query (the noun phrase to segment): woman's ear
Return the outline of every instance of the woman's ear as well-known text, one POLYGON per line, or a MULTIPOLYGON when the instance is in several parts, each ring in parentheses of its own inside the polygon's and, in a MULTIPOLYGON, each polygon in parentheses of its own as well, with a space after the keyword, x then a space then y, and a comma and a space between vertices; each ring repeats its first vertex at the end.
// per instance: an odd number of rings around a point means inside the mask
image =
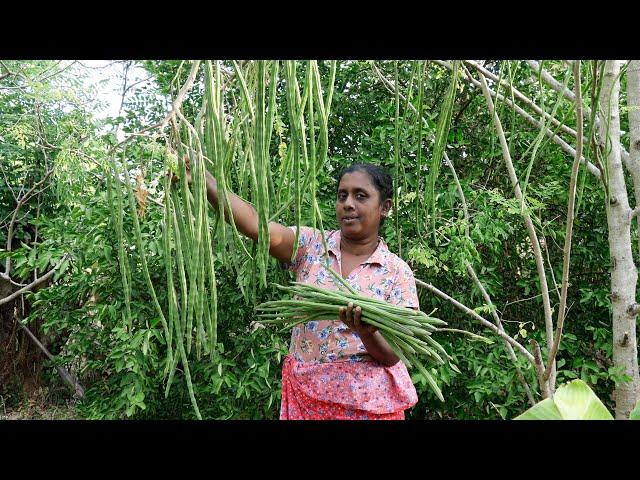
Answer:
POLYGON ((390 199, 388 199, 382 202, 382 214, 385 218, 387 216, 390 211, 392 207, 392 200, 390 199))

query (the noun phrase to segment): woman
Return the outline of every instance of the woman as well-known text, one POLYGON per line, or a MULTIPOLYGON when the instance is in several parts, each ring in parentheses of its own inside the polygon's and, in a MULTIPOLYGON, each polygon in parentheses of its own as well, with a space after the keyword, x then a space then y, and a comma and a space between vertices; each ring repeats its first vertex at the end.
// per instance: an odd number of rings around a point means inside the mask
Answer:
MULTIPOLYGON (((285 357, 282 374, 281 419, 404 419, 404 411, 417 403, 417 394, 407 370, 377 329, 361 321, 361 307, 349 303, 339 311, 340 324, 334 321, 312 321, 293 329, 289 354, 285 357)), ((330 266, 362 295, 381 299, 397 305, 419 309, 413 273, 404 261, 390 252, 378 232, 392 205, 393 186, 391 176, 380 167, 369 164, 356 164, 339 173, 336 207, 336 215, 340 230, 325 232, 330 266)), ((307 227, 301 227, 296 258, 291 262, 296 235, 296 227, 287 227, 271 221, 269 225, 270 254, 285 264, 296 276, 297 280, 333 290, 339 289, 322 264, 325 254, 320 231, 307 227)), ((238 230, 255 242, 258 238, 258 217, 254 207, 229 191, 231 212, 238 230)), ((207 172, 207 192, 210 203, 218 209, 217 181, 207 172)))

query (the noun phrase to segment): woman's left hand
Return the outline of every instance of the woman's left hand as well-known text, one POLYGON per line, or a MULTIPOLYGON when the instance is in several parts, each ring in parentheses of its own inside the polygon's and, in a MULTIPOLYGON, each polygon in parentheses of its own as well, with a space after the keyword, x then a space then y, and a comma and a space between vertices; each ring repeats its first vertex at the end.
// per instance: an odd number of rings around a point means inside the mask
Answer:
POLYGON ((361 336, 371 336, 378 330, 377 327, 364 323, 361 318, 362 316, 362 310, 360 306, 355 307, 351 301, 347 307, 340 307, 339 314, 339 319, 344 323, 352 330, 359 334, 361 336))

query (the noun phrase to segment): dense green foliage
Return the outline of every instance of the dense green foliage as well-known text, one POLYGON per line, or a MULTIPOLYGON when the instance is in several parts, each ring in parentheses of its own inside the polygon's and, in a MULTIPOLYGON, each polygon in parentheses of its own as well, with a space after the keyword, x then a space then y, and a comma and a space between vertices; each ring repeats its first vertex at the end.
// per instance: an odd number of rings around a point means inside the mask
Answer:
MULTIPOLYGON (((123 219, 131 295, 128 319, 116 227, 105 175, 111 158, 107 152, 117 141, 75 100, 61 98, 63 91, 79 91, 80 86, 47 80, 15 91, 4 87, 21 85, 11 77, 0 81, 0 161, 5 178, 0 181, 0 245, 5 246, 8 222, 16 204, 10 188, 31 187, 51 167, 50 187, 22 207, 11 252, 1 252, 0 261, 12 257, 12 278, 24 283, 70 254, 49 285, 25 296, 24 323, 46 337, 57 362, 78 374, 87 394, 77 405, 78 415, 88 418, 195 418, 183 372, 179 367, 167 399, 163 382, 167 350, 161 324, 145 279, 140 258, 144 254, 160 306, 168 303, 162 240, 162 194, 165 169, 164 146, 158 138, 139 137, 128 144, 126 157, 139 204, 142 252, 133 235, 133 211, 125 208, 123 219)), ((317 197, 326 229, 335 228, 335 173, 357 160, 381 164, 396 176, 397 202, 381 233, 390 247, 410 264, 417 278, 430 283, 489 319, 489 309, 466 271, 465 262, 471 263, 504 319, 506 330, 517 339, 537 338, 543 344, 544 324, 535 264, 520 214, 521 203, 514 199, 483 97, 463 80, 456 85, 446 152, 454 166, 469 208, 470 222, 465 221, 452 171, 442 162, 434 187, 435 217, 415 192, 427 187, 440 109, 452 81, 449 70, 428 62, 423 71, 412 62, 375 62, 385 77, 393 80, 396 70, 404 99, 397 99, 380 81, 368 61, 339 62, 329 122, 327 167, 316 173, 317 197), (424 73, 424 91, 419 91, 415 79, 424 73)), ((255 323, 254 306, 241 291, 249 283, 219 251, 215 258, 218 304, 218 342, 223 350, 214 363, 206 356, 189 360, 195 395, 203 418, 277 419, 280 399, 280 361, 287 351, 289 334, 255 323)), ((574 226, 567 322, 558 357, 558 384, 577 377, 589 384, 610 410, 612 385, 624 379, 612 364, 607 228, 602 187, 588 175, 581 175, 579 207, 574 226)), ((436 371, 445 401, 440 403, 423 378, 415 377, 420 402, 408 413, 408 418, 498 419, 515 417, 530 406, 502 342, 452 305, 419 288, 421 309, 447 321, 449 325, 492 337, 493 345, 456 334, 442 334, 439 339, 461 372, 443 364, 436 371)), ((532 152, 539 132, 502 104, 497 105, 521 182, 531 170, 526 189, 527 203, 545 247, 547 275, 561 281, 568 184, 572 159, 545 137, 532 152)), ((571 104, 531 79, 530 70, 516 62, 488 63, 494 72, 512 76, 514 84, 550 111, 558 100, 558 117, 573 121, 571 104)), ((124 104, 123 117, 111 121, 130 133, 161 119, 164 111, 153 91, 137 89, 124 104)), ((143 62, 163 95, 174 95, 188 73, 188 62, 143 62)), ((292 141, 284 106, 277 112, 269 154, 276 164, 292 141)), ((203 90, 194 89, 185 102, 184 113, 194 119, 203 90)), ((268 270, 268 282, 286 283, 290 276, 272 260, 268 270)), ((281 298, 281 293, 272 286, 257 288, 255 303, 281 298)), ((21 63, 30 79, 48 66, 39 62, 9 62, 14 69, 21 63)), ((539 401, 533 367, 519 356, 519 365, 539 401)), ((0 385, 0 394, 19 400, 16 385, 0 385)), ((308 197, 300 221, 308 225, 314 220, 308 197)), ((61 382, 50 362, 45 363, 50 385, 61 382)), ((294 225, 294 214, 286 211, 278 221, 294 225)), ((285 88, 277 90, 277 105, 286 104, 285 88)), ((322 79, 329 73, 329 62, 319 62, 322 79)), ((69 71, 56 78, 61 82, 74 78, 69 71)), ((13 320, 5 311, 0 319, 6 326, 13 320)), ((552 281, 552 305, 560 300, 552 281)), ((551 64, 552 71, 563 72, 560 62, 551 64)))

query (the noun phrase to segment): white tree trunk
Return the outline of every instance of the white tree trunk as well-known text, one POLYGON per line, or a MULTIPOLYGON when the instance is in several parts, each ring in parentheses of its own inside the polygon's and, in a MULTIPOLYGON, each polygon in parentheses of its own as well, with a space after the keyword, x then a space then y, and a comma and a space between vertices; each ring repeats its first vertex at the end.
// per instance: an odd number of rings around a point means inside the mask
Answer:
POLYGON ((616 418, 620 419, 628 417, 635 404, 639 382, 635 323, 637 311, 636 297, 637 270, 633 261, 630 234, 631 215, 621 158, 619 104, 619 78, 620 66, 617 60, 606 61, 600 104, 600 114, 599 131, 608 168, 609 197, 606 206, 608 225, 608 234, 611 262, 611 289, 613 325, 613 365, 624 367, 624 372, 631 377, 632 381, 619 383, 614 392, 616 418))

